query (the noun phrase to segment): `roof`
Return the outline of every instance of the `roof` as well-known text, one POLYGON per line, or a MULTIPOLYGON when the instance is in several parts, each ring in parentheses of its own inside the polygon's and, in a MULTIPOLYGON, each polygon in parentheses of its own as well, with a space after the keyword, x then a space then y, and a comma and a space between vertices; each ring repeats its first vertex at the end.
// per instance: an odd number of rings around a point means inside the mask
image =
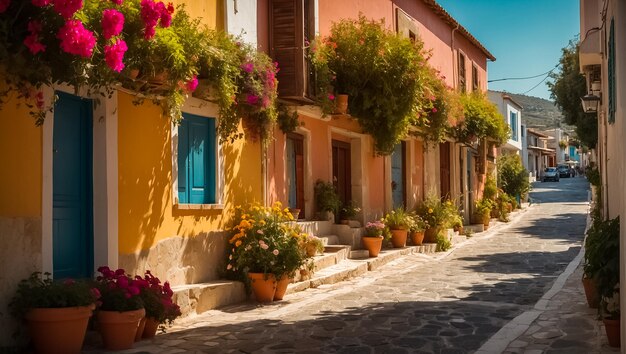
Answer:
POLYGON ((458 31, 485 54, 489 60, 494 61, 496 60, 495 56, 488 51, 474 36, 457 21, 440 5, 434 0, 422 0, 430 9, 453 28, 458 28, 458 31))
POLYGON ((523 106, 522 106, 512 98, 512 97, 505 93, 503 93, 502 96, 502 98, 508 100, 514 104, 518 107, 523 110, 523 106))
POLYGON ((550 136, 536 131, 531 129, 527 129, 527 133, 535 135, 539 137, 547 138, 551 137, 550 136))
POLYGON ((528 146, 528 149, 531 150, 536 150, 545 153, 549 155, 553 154, 557 154, 556 153, 555 149, 545 148, 534 146, 528 146))

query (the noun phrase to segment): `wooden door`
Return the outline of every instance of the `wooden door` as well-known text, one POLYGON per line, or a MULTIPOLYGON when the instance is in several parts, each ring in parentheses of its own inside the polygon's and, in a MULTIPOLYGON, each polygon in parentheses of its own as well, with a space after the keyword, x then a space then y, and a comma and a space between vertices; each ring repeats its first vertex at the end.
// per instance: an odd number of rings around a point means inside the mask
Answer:
POLYGON ((450 150, 450 142, 439 143, 440 151, 440 188, 441 194, 439 195, 443 198, 450 197, 450 150))
POLYGON ((304 187, 304 151, 303 146, 304 139, 302 135, 293 133, 288 134, 286 143, 287 157, 286 165, 288 178, 288 201, 289 207, 300 209, 300 215, 305 216, 304 187))
POLYGON ((405 164, 406 158, 406 146, 405 142, 396 145, 391 157, 391 177, 392 181, 391 183, 393 206, 395 208, 405 206, 406 174, 406 168, 405 164))
POLYGON ((350 144, 342 141, 332 140, 332 155, 333 159, 332 163, 333 169, 333 183, 336 189, 343 206, 352 200, 351 193, 351 167, 350 148, 350 144))

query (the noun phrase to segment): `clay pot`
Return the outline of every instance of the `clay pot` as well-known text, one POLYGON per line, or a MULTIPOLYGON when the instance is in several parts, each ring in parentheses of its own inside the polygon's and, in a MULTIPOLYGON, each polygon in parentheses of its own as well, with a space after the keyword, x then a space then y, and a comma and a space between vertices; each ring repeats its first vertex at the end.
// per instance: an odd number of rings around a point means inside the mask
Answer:
POLYGON ((392 229, 390 230, 392 235, 391 241, 394 248, 400 248, 405 247, 407 238, 408 232, 407 230, 399 229, 392 229))
POLYGON ((342 94, 340 94, 336 96, 335 109, 335 113, 338 114, 346 114, 348 109, 348 95, 342 94))
POLYGON ((68 353, 66 354, 80 353, 82 348, 85 335, 89 319, 95 306, 91 305, 90 306, 61 308, 34 308, 27 312, 25 316, 34 346, 37 353, 45 353, 55 354, 68 353))
POLYGON ((271 302, 273 301, 276 290, 277 283, 274 274, 254 273, 248 273, 248 277, 251 282, 251 286, 255 297, 258 302, 271 302))
POLYGON ((142 340, 145 327, 146 323, 146 317, 143 317, 140 322, 138 328, 136 332, 135 338, 135 342, 142 340))
POLYGON ((411 238, 413 245, 417 245, 415 246, 421 245, 424 240, 425 235, 426 234, 422 231, 418 232, 415 232, 411 233, 411 238))
POLYGON ((155 337, 157 331, 160 323, 155 319, 151 317, 147 317, 146 320, 144 329, 142 334, 142 338, 151 338, 155 337))
POLYGON ((145 309, 129 311, 120 312, 116 311, 98 311, 97 317, 99 328, 105 348, 109 350, 119 350, 132 348, 134 343, 139 324, 141 320, 145 315, 145 309))
POLYGON ((287 290, 288 284, 292 282, 291 281, 292 279, 286 275, 282 275, 284 276, 277 282, 276 286, 276 290, 274 294, 273 299, 275 301, 282 300, 287 290))
POLYGON ((424 242, 429 243, 436 243, 437 241, 436 239, 439 232, 440 232, 440 228, 436 227, 432 227, 425 230, 424 234, 425 234, 424 238, 424 242))
POLYGON ((599 298, 596 287, 595 280, 590 278, 587 278, 583 276, 582 281, 584 290, 588 305, 591 308, 598 308, 599 304, 599 298))
POLYGON ((369 254, 369 257, 377 257, 382 247, 382 245, 383 237, 381 236, 372 237, 368 236, 363 236, 362 239, 363 244, 364 248, 368 250, 369 254))
POLYGON ((603 321, 609 344, 612 347, 620 347, 620 319, 608 319, 604 318, 603 321))

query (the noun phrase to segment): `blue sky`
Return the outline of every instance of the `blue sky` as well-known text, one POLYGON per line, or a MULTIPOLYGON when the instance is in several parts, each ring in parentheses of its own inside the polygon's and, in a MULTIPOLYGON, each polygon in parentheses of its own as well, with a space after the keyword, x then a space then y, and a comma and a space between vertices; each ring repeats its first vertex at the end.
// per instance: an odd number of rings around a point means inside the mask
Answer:
MULTIPOLYGON (((556 65, 561 55, 561 49, 579 33, 579 0, 438 0, 439 4, 443 7, 487 48, 496 58, 496 62, 488 62, 488 80, 510 77, 522 77, 538 75, 548 71, 556 65)), ((532 79, 488 83, 489 89, 517 93, 523 93, 539 83, 545 76, 532 79)), ((538 87, 527 93, 527 95, 549 99, 550 93, 544 81, 538 87)))

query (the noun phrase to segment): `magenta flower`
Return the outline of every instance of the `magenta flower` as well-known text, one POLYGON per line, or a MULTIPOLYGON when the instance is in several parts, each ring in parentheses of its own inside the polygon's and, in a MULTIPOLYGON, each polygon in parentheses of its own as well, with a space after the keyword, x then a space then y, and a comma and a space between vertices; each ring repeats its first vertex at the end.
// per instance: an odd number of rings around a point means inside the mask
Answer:
POLYGON ((11 0, 0 0, 0 13, 4 13, 7 9, 9 6, 11 2, 11 0))
POLYGON ((52 0, 32 0, 32 4, 39 7, 43 7, 49 5, 51 1, 52 0))
POLYGON ((246 100, 247 104, 252 105, 257 105, 259 100, 259 97, 253 94, 249 94, 246 96, 246 100))
POLYGON ((103 11, 101 23, 104 37, 107 40, 114 36, 118 36, 122 32, 124 25, 125 20, 124 15, 120 12, 114 9, 107 9, 103 11))
POLYGON ((252 62, 243 63, 241 67, 245 72, 250 73, 254 70, 254 64, 252 62))
POLYGON ((57 34, 57 38, 61 41, 60 45, 62 50, 70 54, 78 55, 87 58, 91 57, 94 47, 96 43, 96 39, 93 33, 85 28, 80 20, 68 20, 64 26, 60 28, 57 34))
POLYGON ((333 94, 328 94, 328 99, 332 101, 336 98, 335 97, 333 94))
POLYGON ((261 244, 260 247, 265 250, 266 250, 270 247, 268 245, 264 243, 265 244, 261 244))
POLYGON ((144 35, 145 39, 152 39, 155 33, 155 28, 158 23, 159 19, 161 18, 161 14, 156 4, 153 0, 141 0, 141 17, 143 21, 145 26, 144 35))
POLYGON ((171 25, 172 17, 171 13, 168 10, 163 2, 156 3, 156 7, 160 14, 160 23, 161 27, 166 28, 170 26, 171 25))
POLYGON ((191 92, 195 91, 198 85, 198 80, 196 75, 194 75, 193 78, 186 83, 186 87, 189 92, 191 92))
POLYGON ((63 18, 68 19, 72 18, 75 13, 83 7, 83 0, 52 0, 54 7, 55 11, 57 11, 63 18))
POLYGON ((31 20, 28 24, 28 29, 30 33, 24 40, 24 45, 28 48, 30 52, 34 55, 40 52, 45 52, 46 46, 42 44, 39 40, 39 34, 42 29, 42 25, 40 21, 35 20, 31 20))
POLYGON ((114 71, 119 73, 126 66, 123 62, 123 58, 125 53, 128 49, 126 42, 122 40, 118 40, 117 42, 111 45, 107 45, 104 47, 105 55, 105 60, 108 66, 114 71))
POLYGON ((432 109, 432 113, 436 113, 438 111, 437 108, 433 107, 432 109))
POLYGON ((123 2, 123 0, 110 0, 117 5, 121 5, 123 2))

